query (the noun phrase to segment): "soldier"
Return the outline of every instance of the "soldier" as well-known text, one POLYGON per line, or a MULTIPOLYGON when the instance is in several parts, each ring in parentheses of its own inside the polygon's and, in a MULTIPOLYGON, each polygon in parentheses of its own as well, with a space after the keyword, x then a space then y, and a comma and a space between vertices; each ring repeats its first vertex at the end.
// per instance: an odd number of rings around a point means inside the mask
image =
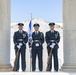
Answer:
POLYGON ((39 31, 39 27, 40 25, 36 23, 36 24, 33 25, 33 26, 35 30, 32 34, 32 41, 33 39, 32 48, 32 71, 35 71, 36 67, 36 55, 38 55, 38 66, 40 71, 44 70, 43 69, 43 56, 42 58, 43 54, 43 48, 42 44, 44 43, 44 34, 43 33, 39 31))
POLYGON ((52 68, 52 54, 54 58, 54 70, 57 71, 58 71, 58 48, 59 48, 58 44, 60 40, 60 36, 59 32, 54 30, 55 23, 49 23, 50 29, 51 30, 47 31, 45 37, 47 45, 48 57, 52 48, 52 53, 50 61, 50 65, 49 70, 50 72, 52 68))
POLYGON ((19 30, 14 33, 13 39, 15 46, 15 54, 17 54, 18 49, 20 49, 18 57, 18 63, 17 61, 16 71, 20 70, 19 69, 19 64, 20 52, 21 54, 21 61, 22 67, 22 71, 25 71, 26 67, 26 62, 25 58, 26 52, 26 44, 28 40, 28 36, 27 32, 23 30, 23 28, 24 24, 22 23, 18 23, 18 28, 19 30))

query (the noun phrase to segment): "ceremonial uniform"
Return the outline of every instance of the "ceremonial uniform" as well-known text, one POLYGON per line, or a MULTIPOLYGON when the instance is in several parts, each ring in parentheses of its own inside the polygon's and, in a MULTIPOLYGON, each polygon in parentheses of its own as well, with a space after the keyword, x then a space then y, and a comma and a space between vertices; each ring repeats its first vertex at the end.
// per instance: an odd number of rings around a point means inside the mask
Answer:
MULTIPOLYGON (((18 50, 18 46, 21 42, 22 46, 20 47, 19 56, 18 54, 18 59, 16 69, 17 72, 19 69, 19 63, 20 53, 21 55, 21 61, 22 67, 22 71, 25 71, 26 67, 26 62, 25 58, 26 54, 26 44, 28 40, 28 35, 26 31, 22 30, 19 30, 15 32, 13 38, 13 40, 15 45, 14 49, 15 47, 15 54, 16 54, 18 50)), ((24 24, 21 23, 18 24, 19 26, 24 24)))
MULTIPOLYGON (((44 70, 43 69, 43 56, 42 58, 43 54, 43 48, 42 44, 44 43, 44 36, 42 32, 38 31, 36 32, 35 30, 32 34, 32 41, 33 39, 32 48, 32 71, 35 71, 36 67, 36 55, 38 55, 38 66, 40 71, 44 70)), ((34 24, 34 26, 39 26, 39 24, 34 24)))
MULTIPOLYGON (((58 44, 60 40, 60 35, 58 31, 53 30, 49 30, 48 32, 47 30, 45 37, 47 45, 48 56, 49 56, 51 49, 52 49, 52 53, 54 60, 54 70, 57 71, 58 71, 58 48, 59 48, 58 44), (52 45, 53 43, 54 45, 53 49, 52 46, 52 45)), ((50 64, 49 71, 51 71, 52 67, 52 57, 51 55, 50 64)), ((55 25, 55 23, 50 23, 49 26, 51 25, 55 25)))

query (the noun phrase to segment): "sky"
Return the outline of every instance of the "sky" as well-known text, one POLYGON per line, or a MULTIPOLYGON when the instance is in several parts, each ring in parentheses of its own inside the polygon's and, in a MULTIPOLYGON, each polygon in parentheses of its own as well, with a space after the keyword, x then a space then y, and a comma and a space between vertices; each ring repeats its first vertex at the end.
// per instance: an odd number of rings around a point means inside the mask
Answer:
POLYGON ((17 22, 22 22, 30 19, 31 17, 31 12, 32 14, 32 18, 36 18, 35 17, 46 20, 46 21, 55 22, 62 22, 62 0, 11 0, 11 21, 12 23, 17 22))

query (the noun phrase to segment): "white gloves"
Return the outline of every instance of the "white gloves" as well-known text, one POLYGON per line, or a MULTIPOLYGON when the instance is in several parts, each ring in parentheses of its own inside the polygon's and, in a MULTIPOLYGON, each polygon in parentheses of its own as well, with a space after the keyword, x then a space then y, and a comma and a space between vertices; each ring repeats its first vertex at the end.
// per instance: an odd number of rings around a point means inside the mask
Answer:
POLYGON ((20 44, 16 46, 18 47, 16 48, 20 49, 22 45, 22 43, 18 43, 20 44))
POLYGON ((53 49, 55 47, 52 45, 49 46, 53 49))
POLYGON ((55 46, 55 43, 52 43, 53 46, 55 46))
POLYGON ((53 49, 55 45, 55 43, 51 43, 53 44, 49 46, 53 49))

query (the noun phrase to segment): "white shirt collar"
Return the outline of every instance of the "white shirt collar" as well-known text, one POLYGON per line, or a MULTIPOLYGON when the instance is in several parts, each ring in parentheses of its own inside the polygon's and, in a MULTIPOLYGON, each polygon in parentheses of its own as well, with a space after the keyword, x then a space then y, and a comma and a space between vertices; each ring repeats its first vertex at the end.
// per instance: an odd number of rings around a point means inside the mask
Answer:
POLYGON ((54 31, 55 30, 51 30, 52 34, 54 31))
POLYGON ((24 32, 22 31, 24 30, 19 30, 20 33, 24 32))
POLYGON ((36 31, 34 32, 38 34, 39 32, 40 31, 36 31))

